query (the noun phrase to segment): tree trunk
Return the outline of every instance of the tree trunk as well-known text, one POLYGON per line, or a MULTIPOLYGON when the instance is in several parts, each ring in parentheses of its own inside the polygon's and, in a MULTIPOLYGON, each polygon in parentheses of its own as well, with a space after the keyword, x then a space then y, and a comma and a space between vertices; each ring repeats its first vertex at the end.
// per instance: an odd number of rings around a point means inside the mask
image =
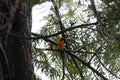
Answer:
MULTIPOLYGON (((26 5, 25 10, 22 9, 23 5, 21 4, 19 4, 19 7, 18 7, 14 17, 14 20, 12 20, 12 27, 7 38, 7 39, 6 43, 4 40, 6 35, 6 33, 4 34, 5 36, 2 35, 2 41, 1 41, 3 49, 5 50, 5 53, 7 57, 8 63, 7 62, 5 58, 5 55, 3 55, 3 51, 1 49, 0 54, 1 59, 0 62, 0 78, 1 76, 0 80, 35 80, 33 64, 32 58, 32 54, 31 47, 32 49, 31 40, 28 40, 23 37, 29 37, 30 37, 31 31, 31 8, 29 2, 31 1, 27 0, 25 4, 26 5), (22 37, 20 37, 21 35, 22 37)), ((1 32, 0 33, 8 32, 5 30, 1 32)), ((13 1, 15 0, 11 0, 13 1)))

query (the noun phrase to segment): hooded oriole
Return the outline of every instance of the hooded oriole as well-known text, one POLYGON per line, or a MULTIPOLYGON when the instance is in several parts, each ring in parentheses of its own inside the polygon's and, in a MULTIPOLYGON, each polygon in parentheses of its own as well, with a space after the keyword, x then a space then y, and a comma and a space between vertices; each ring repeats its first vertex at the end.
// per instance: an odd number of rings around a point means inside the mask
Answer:
POLYGON ((65 39, 62 38, 58 39, 57 44, 58 49, 63 50, 64 48, 64 40, 65 39))

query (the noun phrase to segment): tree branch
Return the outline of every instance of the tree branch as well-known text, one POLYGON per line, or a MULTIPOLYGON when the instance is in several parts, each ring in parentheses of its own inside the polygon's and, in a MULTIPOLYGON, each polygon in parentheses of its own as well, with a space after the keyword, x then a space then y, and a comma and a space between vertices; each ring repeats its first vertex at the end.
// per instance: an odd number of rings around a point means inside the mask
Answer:
POLYGON ((34 37, 35 35, 37 40, 38 39, 42 37, 44 38, 48 38, 53 37, 66 32, 77 28, 88 28, 85 26, 97 25, 99 23, 97 22, 93 22, 95 23, 91 23, 78 25, 71 27, 65 29, 57 33, 56 33, 49 35, 42 36, 42 35, 35 33, 31 33, 34 37))
MULTIPOLYGON (((85 65, 95 73, 99 76, 105 80, 109 80, 105 77, 95 69, 91 66, 90 65, 90 64, 84 61, 75 55, 70 52, 66 51, 67 54, 81 62, 84 66, 85 65)), ((59 50, 55 50, 53 51, 57 51, 59 50)))
POLYGON ((71 53, 68 52, 67 54, 70 55, 79 61, 84 65, 85 65, 95 73, 99 76, 105 80, 109 80, 105 77, 95 69, 91 66, 90 65, 90 64, 84 61, 75 55, 71 53))
MULTIPOLYGON (((51 0, 54 7, 56 16, 60 27, 61 31, 65 29, 64 24, 63 26, 62 22, 59 12, 58 8, 54 0, 51 0)), ((63 33, 62 32, 62 37, 65 38, 65 34, 63 33)))
POLYGON ((84 80, 83 72, 79 67, 76 61, 73 57, 71 57, 77 69, 79 70, 80 74, 82 80, 84 80))
POLYGON ((97 54, 94 56, 96 56, 100 63, 103 67, 103 69, 104 67, 106 71, 107 71, 114 76, 119 79, 120 79, 120 77, 119 77, 111 71, 108 69, 106 67, 101 61, 97 54))
POLYGON ((94 57, 95 57, 98 52, 99 54, 99 52, 101 48, 100 46, 97 50, 92 56, 89 61, 89 64, 91 62, 94 57))

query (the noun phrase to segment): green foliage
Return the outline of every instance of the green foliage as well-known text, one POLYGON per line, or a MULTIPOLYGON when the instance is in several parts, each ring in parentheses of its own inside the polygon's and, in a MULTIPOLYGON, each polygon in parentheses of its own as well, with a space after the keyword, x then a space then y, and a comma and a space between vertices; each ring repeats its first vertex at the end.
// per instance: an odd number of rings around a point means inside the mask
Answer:
MULTIPOLYGON (((114 34, 120 34, 120 15, 119 17, 120 10, 119 3, 120 3, 118 0, 112 1, 114 0, 102 0, 102 3, 100 4, 99 5, 102 10, 102 14, 101 16, 103 20, 106 24, 105 28, 111 30, 108 32, 110 36, 106 35, 107 32, 104 32, 104 30, 102 30, 100 25, 93 25, 87 26, 83 28, 79 27, 65 32, 65 37, 67 49, 69 51, 79 58, 86 62, 88 62, 90 66, 94 67, 101 75, 105 75, 108 79, 116 79, 114 75, 111 72, 118 76, 119 75, 120 67, 119 60, 120 62, 120 42, 114 39, 108 37, 113 35, 114 34), (115 12, 112 15, 111 12, 115 12), (111 74, 110 76, 107 74, 111 74)), ((64 25, 66 29, 73 27, 77 25, 86 24, 95 21, 95 20, 92 13, 88 8, 87 2, 82 2, 82 4, 78 6, 77 2, 73 2, 70 0, 56 0, 56 5, 57 5, 60 12, 59 15, 60 13, 61 20, 64 25), (61 7, 66 9, 66 11, 61 11, 61 7)), ((61 79, 62 75, 62 65, 61 54, 59 51, 55 51, 51 49, 51 51, 45 51, 41 50, 37 50, 34 55, 34 61, 36 66, 42 70, 45 74, 51 78, 51 80, 57 80, 61 79)), ((65 60, 65 70, 66 76, 65 74, 65 79, 76 80, 87 80, 98 79, 102 80, 102 78, 95 74, 95 72, 90 70, 88 66, 82 63, 77 59, 73 57, 72 57, 66 52, 64 52, 65 60)), ((41 35, 51 35, 60 31, 60 27, 59 22, 56 16, 55 11, 53 7, 51 7, 51 12, 46 18, 48 22, 46 24, 42 29, 40 32, 41 35)), ((49 47, 49 43, 44 41, 45 40, 40 40, 36 43, 39 44, 43 42, 45 43, 44 48, 51 48, 49 47)), ((62 36, 61 34, 50 38, 50 39, 56 43, 57 39, 62 36)), ((57 46, 53 45, 53 49, 57 49, 57 46)), ((37 46, 33 44, 33 48, 37 46)), ((37 49, 32 48, 35 50, 37 49)))

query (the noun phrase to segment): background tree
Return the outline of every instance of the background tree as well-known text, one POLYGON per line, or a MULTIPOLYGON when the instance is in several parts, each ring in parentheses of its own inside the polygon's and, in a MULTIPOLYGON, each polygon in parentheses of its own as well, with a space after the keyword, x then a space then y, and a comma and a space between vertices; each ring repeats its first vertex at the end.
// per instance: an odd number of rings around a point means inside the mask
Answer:
POLYGON ((35 78, 33 68, 32 54, 31 47, 32 49, 31 40, 26 37, 31 37, 31 9, 32 5, 30 1, 31 0, 0 0, 0 36, 1 34, 0 39, 0 80, 35 80, 35 78))
POLYGON ((37 41, 34 41, 33 45, 34 57, 35 66, 38 68, 53 80, 63 79, 76 80, 89 80, 96 79, 101 80, 116 79, 120 79, 119 67, 120 67, 119 61, 120 55, 119 57, 120 51, 120 29, 119 24, 120 19, 119 15, 120 11, 120 1, 118 0, 113 1, 109 0, 80 0, 76 1, 72 0, 49 0, 52 4, 51 8, 51 12, 46 19, 48 21, 46 25, 43 27, 39 34, 32 33, 34 39, 37 39, 37 41), (60 51, 57 47, 56 43, 58 39, 58 38, 63 37, 65 40, 65 47, 63 51, 64 56, 61 57, 61 55, 60 51), (42 49, 37 47, 40 43, 44 42, 44 48, 42 49), (65 77, 62 79, 63 75, 65 77), (50 44, 52 44, 52 48, 51 46, 50 44))

